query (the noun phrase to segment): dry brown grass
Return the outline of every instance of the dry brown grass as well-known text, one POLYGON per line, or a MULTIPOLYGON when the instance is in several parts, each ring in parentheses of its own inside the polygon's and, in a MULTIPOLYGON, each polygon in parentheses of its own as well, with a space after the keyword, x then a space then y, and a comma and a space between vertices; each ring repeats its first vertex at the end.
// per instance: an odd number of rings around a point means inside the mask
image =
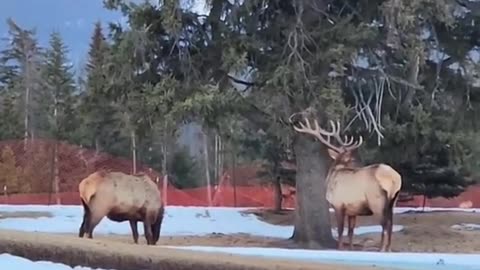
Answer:
POLYGON ((34 260, 46 260, 63 263, 71 266, 82 265, 97 268, 124 270, 157 270, 161 269, 170 270, 215 270, 219 269, 236 270, 258 270, 262 269, 293 270, 297 269, 310 270, 369 270, 394 269, 392 268, 366 267, 335 265, 262 259, 257 257, 236 256, 218 253, 207 253, 170 249, 157 246, 135 245, 104 239, 82 239, 71 236, 54 235, 43 233, 29 233, 14 231, 0 230, 0 253, 4 252, 34 260))

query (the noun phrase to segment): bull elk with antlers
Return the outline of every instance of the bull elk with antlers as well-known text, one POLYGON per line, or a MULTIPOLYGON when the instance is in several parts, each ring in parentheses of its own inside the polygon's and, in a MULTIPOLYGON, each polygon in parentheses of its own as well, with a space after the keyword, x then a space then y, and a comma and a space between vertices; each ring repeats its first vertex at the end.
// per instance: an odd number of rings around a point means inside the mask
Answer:
POLYGON ((316 120, 312 129, 309 120, 305 118, 306 124, 300 123, 300 128, 294 125, 294 129, 298 132, 312 135, 327 147, 328 154, 333 160, 326 177, 327 190, 326 199, 334 208, 337 223, 338 237, 338 249, 343 249, 343 233, 345 216, 348 216, 348 233, 350 249, 353 249, 353 234, 356 222, 356 216, 373 216, 377 217, 382 227, 381 244, 380 252, 391 251, 391 237, 393 225, 393 209, 398 199, 402 183, 401 175, 388 165, 384 164, 377 164, 361 167, 354 164, 353 151, 362 145, 364 139, 360 136, 356 142, 353 137, 344 136, 343 140, 340 134, 340 123, 330 122, 332 130, 328 131, 321 128, 316 120), (341 145, 336 146, 330 142, 332 137, 341 145))

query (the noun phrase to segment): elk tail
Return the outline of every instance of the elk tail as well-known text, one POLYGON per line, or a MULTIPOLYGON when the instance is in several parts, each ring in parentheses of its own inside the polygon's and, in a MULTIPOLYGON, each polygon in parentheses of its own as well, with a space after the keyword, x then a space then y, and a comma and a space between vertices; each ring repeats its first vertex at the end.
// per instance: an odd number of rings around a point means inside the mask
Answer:
POLYGON ((81 202, 82 203, 85 213, 85 214, 89 214, 90 213, 90 209, 88 205, 84 200, 82 197, 81 202))
POLYGON ((400 190, 398 190, 390 201, 389 204, 389 209, 394 209, 392 208, 396 205, 395 204, 398 199, 400 192, 400 190))

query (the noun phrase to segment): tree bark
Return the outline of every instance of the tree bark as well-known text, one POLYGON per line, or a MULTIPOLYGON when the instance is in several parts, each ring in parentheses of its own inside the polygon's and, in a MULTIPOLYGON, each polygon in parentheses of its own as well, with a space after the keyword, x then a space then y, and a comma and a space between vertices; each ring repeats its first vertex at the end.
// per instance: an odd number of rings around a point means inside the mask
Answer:
POLYGON ((95 138, 95 150, 96 154, 99 154, 101 150, 101 146, 99 137, 97 135, 95 138))
POLYGON ((25 98, 24 119, 24 148, 25 152, 27 150, 29 133, 30 125, 29 121, 30 113, 30 90, 29 69, 29 64, 27 61, 26 68, 26 77, 25 82, 26 86, 25 93, 25 98))
POLYGON ((60 190, 59 185, 60 180, 59 176, 59 172, 58 141, 59 134, 58 115, 58 109, 59 105, 58 96, 58 91, 55 91, 54 100, 54 110, 53 114, 54 118, 54 130, 55 134, 54 137, 53 154, 54 160, 53 158, 54 182, 54 189, 56 201, 56 204, 59 205, 61 204, 59 193, 60 190))
POLYGON ((167 138, 168 130, 167 131, 168 125, 166 121, 163 123, 162 138, 162 144, 161 148, 162 154, 162 172, 163 176, 167 175, 168 173, 168 150, 167 146, 168 140, 167 138))
POLYGON ((134 130, 132 129, 130 132, 131 141, 132 149, 132 168, 133 174, 136 174, 137 172, 137 153, 136 134, 134 130))
POLYGON ((207 133, 205 130, 203 133, 203 139, 204 157, 205 173, 207 184, 207 189, 208 205, 210 206, 212 205, 211 186, 211 182, 209 170, 209 164, 208 145, 208 140, 207 133))
POLYGON ((218 177, 218 181, 220 181, 220 179, 223 174, 224 155, 224 147, 223 143, 222 138, 223 137, 219 136, 219 168, 218 177))
POLYGON ((274 187, 274 194, 275 200, 274 211, 279 212, 282 210, 282 199, 281 180, 279 175, 275 176, 274 187))
POLYGON ((295 223, 294 233, 292 237, 294 241, 303 245, 309 248, 317 248, 321 247, 328 248, 333 248, 337 245, 332 234, 329 209, 329 205, 326 199, 326 188, 325 179, 328 171, 329 161, 325 147, 312 139, 305 136, 298 136, 294 142, 294 149, 296 156, 297 169, 296 180, 296 200, 295 223))
POLYGON ((215 138, 214 153, 214 180, 217 184, 218 183, 218 179, 219 165, 219 158, 218 153, 219 153, 218 149, 219 143, 218 138, 218 134, 215 134, 214 140, 215 138))
POLYGON ((60 192, 60 186, 59 167, 59 161, 58 144, 57 140, 55 140, 54 145, 54 161, 53 165, 54 171, 54 189, 56 201, 56 204, 59 205, 61 204, 61 199, 59 194, 60 192))

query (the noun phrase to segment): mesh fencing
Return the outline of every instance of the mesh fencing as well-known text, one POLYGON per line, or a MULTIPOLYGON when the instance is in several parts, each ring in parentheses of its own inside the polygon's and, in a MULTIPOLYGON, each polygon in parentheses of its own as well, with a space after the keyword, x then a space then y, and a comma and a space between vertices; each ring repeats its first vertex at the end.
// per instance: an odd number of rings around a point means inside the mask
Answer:
MULTIPOLYGON (((3 192, 0 198, 0 204, 46 204, 79 205, 80 201, 78 191, 78 185, 82 179, 97 170, 102 169, 125 172, 129 174, 133 172, 133 165, 131 160, 102 153, 57 141, 44 139, 28 140, 28 145, 22 140, 0 141, 0 186, 3 192)), ((163 177, 160 173, 145 165, 136 163, 136 171, 145 173, 155 180, 166 205, 187 206, 263 207, 273 208, 275 204, 275 190, 273 185, 268 182, 264 184, 255 184, 255 181, 236 181, 240 183, 250 182, 248 185, 238 185, 232 182, 232 173, 241 178, 252 177, 256 169, 237 167, 234 172, 231 168, 224 172, 216 185, 185 189, 178 189, 169 182, 168 177, 163 177), (207 197, 210 192, 211 198, 207 197)), ((428 207, 460 207, 465 208, 480 207, 480 186, 472 186, 459 196, 453 199, 437 198, 424 200, 423 196, 414 196, 407 200, 400 200, 397 206, 405 206, 418 207, 424 205, 428 207)), ((295 208, 295 188, 288 185, 282 185, 282 208, 295 208)))

